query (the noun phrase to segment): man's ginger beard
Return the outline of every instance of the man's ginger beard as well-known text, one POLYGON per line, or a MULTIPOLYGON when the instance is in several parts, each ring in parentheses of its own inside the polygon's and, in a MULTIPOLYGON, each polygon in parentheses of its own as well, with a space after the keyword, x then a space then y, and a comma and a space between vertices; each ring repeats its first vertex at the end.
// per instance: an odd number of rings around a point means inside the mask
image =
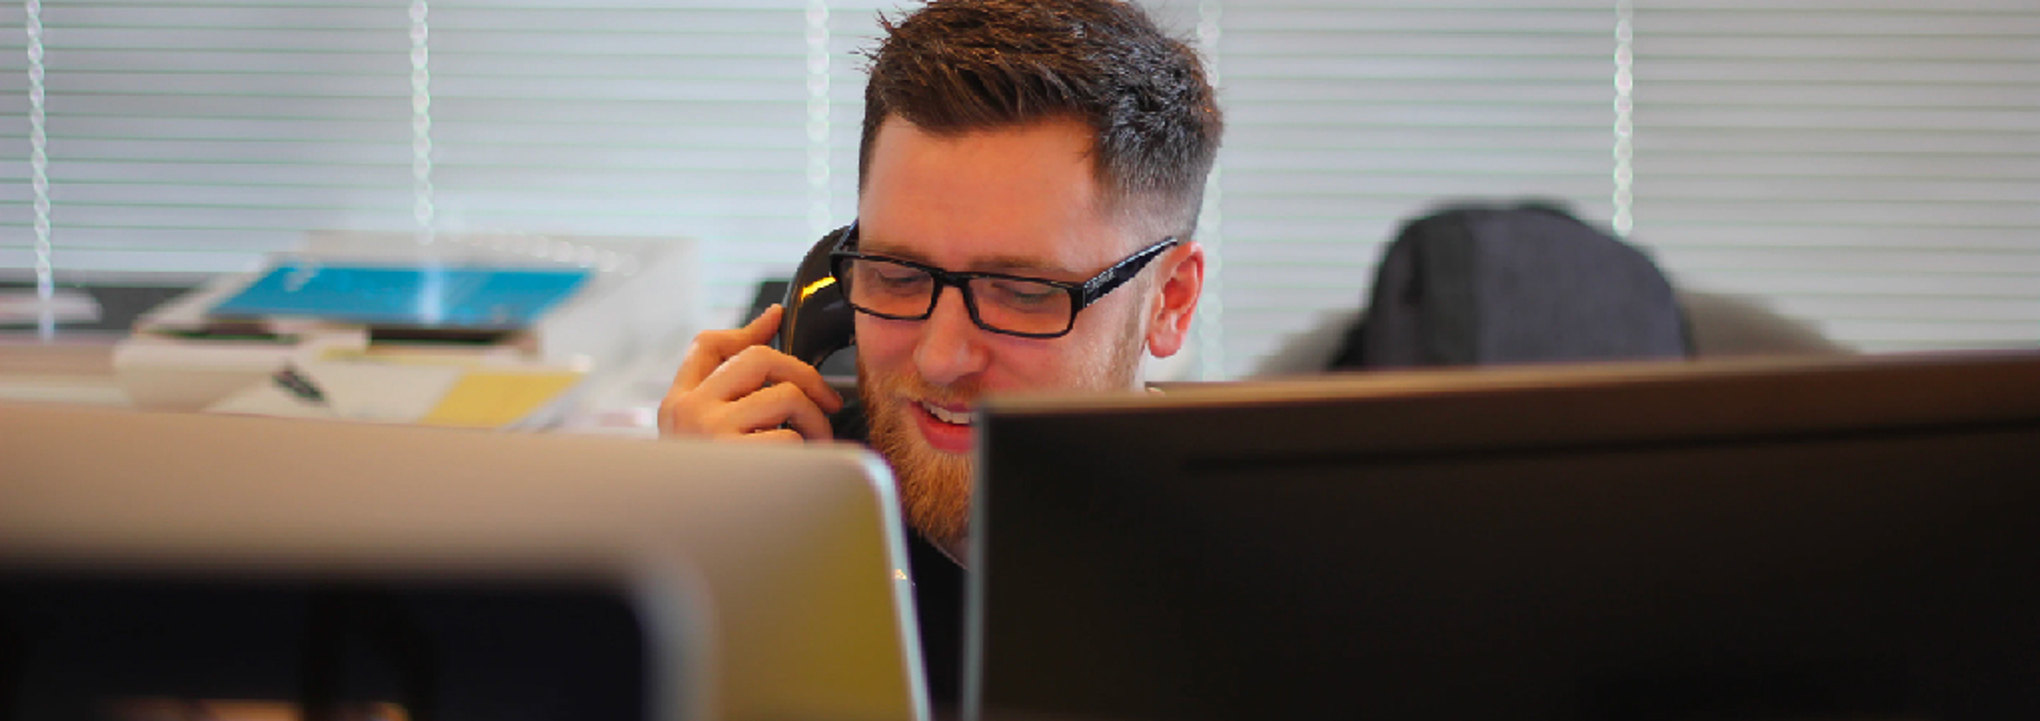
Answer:
MULTIPOLYGON (((859 392, 867 410, 871 445, 889 462, 898 485, 907 524, 944 551, 961 553, 962 543, 969 535, 973 477, 971 456, 937 451, 921 438, 902 397, 945 404, 975 404, 982 390, 974 379, 950 386, 929 385, 909 367, 905 373, 881 376, 868 371, 862 355, 858 355, 859 392)), ((1134 388, 1144 347, 1142 315, 1129 312, 1118 342, 1109 345, 1104 353, 1072 366, 1079 376, 1056 388, 1027 390, 1126 390, 1134 388)), ((1144 298, 1147 284, 1137 281, 1120 290, 1144 298)))

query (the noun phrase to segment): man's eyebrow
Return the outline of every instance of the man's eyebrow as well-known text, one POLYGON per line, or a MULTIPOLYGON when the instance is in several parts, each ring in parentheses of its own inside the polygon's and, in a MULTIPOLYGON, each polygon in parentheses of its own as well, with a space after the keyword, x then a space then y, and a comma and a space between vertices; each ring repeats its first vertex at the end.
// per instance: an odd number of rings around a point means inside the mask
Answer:
MULTIPOLYGON (((979 259, 965 268, 944 268, 956 272, 986 272, 1036 276, 1049 278, 1074 277, 1079 274, 1072 270, 1037 260, 1018 256, 993 256, 979 259)), ((910 261, 936 267, 941 267, 923 254, 908 249, 888 247, 882 243, 874 244, 863 244, 860 250, 868 254, 910 261)))

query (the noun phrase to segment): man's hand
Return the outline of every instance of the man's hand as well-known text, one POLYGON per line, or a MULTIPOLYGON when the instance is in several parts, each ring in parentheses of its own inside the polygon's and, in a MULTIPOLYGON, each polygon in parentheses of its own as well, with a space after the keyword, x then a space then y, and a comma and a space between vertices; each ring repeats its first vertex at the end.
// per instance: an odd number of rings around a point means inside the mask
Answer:
POLYGON ((775 304, 743 328, 700 332, 693 341, 659 410, 659 425, 661 436, 699 436, 777 441, 830 440, 833 436, 826 414, 842 409, 843 398, 826 384, 817 369, 766 345, 777 331, 784 309, 775 304))

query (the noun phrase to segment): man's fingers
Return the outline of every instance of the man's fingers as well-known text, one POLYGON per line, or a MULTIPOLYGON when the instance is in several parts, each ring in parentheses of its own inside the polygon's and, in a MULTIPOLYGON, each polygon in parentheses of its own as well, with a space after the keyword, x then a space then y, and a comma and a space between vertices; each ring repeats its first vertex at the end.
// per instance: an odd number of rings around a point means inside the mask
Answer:
POLYGON ((699 404, 699 399, 675 391, 662 400, 658 413, 658 423, 660 436, 700 436, 709 435, 709 431, 704 421, 704 411, 699 404))
POLYGON ((802 435, 791 429, 780 428, 768 431, 753 433, 734 437, 730 440, 765 442, 792 443, 799 443, 805 440, 802 435))
POLYGON ((789 383, 779 383, 726 405, 716 425, 727 433, 746 434, 771 432, 783 425, 789 426, 803 438, 814 441, 833 440, 833 434, 828 419, 802 389, 789 383))
POLYGON ((841 410, 843 403, 841 395, 828 385, 817 369, 781 352, 761 346, 753 346, 742 351, 715 369, 691 390, 708 398, 732 401, 747 396, 768 385, 783 383, 791 383, 823 411, 832 413, 841 410))
POLYGON ((769 439, 787 436, 826 441, 834 437, 826 414, 841 410, 845 402, 813 366, 764 345, 776 331, 784 310, 774 305, 742 328, 705 332, 698 335, 676 374, 674 385, 662 401, 658 417, 661 434, 741 438, 764 436, 769 439))
POLYGON ((745 345, 758 345, 768 343, 777 332, 785 310, 781 304, 772 304, 750 322, 738 330, 745 345))
POLYGON ((686 353, 676 373, 672 388, 675 392, 691 390, 725 361, 729 356, 742 348, 731 341, 722 338, 736 331, 704 331, 696 336, 686 353), (723 351, 723 347, 733 347, 728 351, 723 351))
POLYGON ((775 303, 745 326, 735 329, 704 331, 696 336, 676 373, 673 387, 677 390, 689 390, 699 385, 701 381, 732 357, 751 347, 763 345, 771 340, 776 333, 785 309, 775 303))
POLYGON ((833 440, 832 428, 827 417, 802 389, 790 383, 779 383, 730 402, 714 401, 695 396, 682 396, 663 405, 658 417, 661 435, 725 438, 744 438, 759 434, 775 435, 775 431, 785 430, 797 437, 818 441, 833 440))

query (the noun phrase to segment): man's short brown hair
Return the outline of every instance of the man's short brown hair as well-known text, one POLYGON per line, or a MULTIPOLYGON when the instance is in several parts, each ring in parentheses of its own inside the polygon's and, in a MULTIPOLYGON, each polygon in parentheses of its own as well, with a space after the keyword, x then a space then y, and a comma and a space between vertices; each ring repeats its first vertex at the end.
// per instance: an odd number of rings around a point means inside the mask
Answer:
POLYGON ((1204 187, 1220 141, 1222 117, 1195 50, 1162 32, 1138 6, 1114 0, 937 0, 897 22, 880 17, 887 36, 870 56, 871 64, 860 148, 860 187, 868 170, 877 130, 886 117, 898 116, 937 136, 992 129, 1060 117, 1077 119, 1092 129, 1095 171, 1113 207, 1152 214, 1166 232, 1188 237, 1194 229, 1204 187))

